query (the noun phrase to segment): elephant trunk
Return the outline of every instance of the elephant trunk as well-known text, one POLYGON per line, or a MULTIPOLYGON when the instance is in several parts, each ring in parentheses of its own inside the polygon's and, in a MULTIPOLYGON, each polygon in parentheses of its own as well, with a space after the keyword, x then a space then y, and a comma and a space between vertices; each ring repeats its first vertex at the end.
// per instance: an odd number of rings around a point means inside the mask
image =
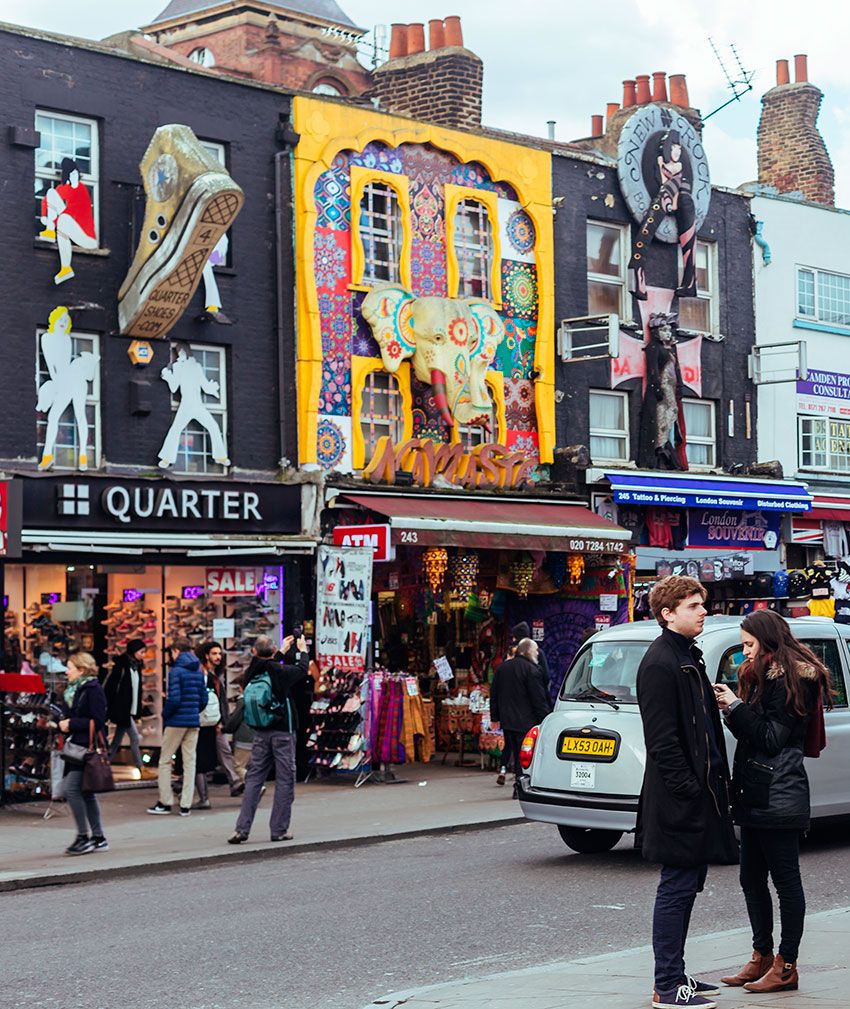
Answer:
POLYGON ((445 373, 438 369, 434 368, 431 371, 431 384, 435 403, 440 414, 446 424, 450 428, 454 426, 454 419, 449 409, 446 391, 446 378, 445 373))

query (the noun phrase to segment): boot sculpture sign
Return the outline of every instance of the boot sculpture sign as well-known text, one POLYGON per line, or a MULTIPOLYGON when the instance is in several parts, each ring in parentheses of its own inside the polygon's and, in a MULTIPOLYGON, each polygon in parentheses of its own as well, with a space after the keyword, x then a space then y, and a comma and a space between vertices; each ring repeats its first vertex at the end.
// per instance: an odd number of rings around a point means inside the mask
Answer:
POLYGON ((124 335, 145 339, 164 337, 183 314, 202 277, 206 263, 244 204, 244 194, 222 165, 201 146, 192 130, 185 125, 166 125, 157 129, 140 165, 146 196, 146 214, 134 260, 119 292, 118 308, 120 332, 124 335))

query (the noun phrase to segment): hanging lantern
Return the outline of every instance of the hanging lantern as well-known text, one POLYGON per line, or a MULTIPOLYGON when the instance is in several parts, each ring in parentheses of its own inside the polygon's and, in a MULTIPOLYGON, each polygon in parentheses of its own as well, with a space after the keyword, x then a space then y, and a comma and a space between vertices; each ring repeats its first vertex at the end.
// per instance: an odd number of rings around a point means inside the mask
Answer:
POLYGON ((575 554, 569 556, 568 561, 569 583, 574 586, 580 585, 585 571, 585 562, 583 556, 575 554))
POLYGON ((520 597, 526 597, 534 579, 535 569, 535 565, 533 559, 525 553, 518 556, 511 564, 511 573, 513 585, 520 597))
POLYGON ((423 571, 434 595, 438 593, 443 581, 448 565, 448 554, 446 549, 441 547, 434 547, 426 550, 423 555, 422 562, 423 571))
POLYGON ((471 552, 469 553, 459 553, 452 558, 450 564, 452 605, 464 606, 477 584, 479 567, 479 559, 477 553, 471 552))

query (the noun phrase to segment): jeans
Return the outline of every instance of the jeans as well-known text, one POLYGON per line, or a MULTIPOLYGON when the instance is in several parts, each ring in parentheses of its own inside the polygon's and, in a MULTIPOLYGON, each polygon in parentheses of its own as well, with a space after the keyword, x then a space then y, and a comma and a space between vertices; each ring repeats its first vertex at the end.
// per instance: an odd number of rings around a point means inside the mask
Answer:
POLYGON ((220 731, 216 733, 216 747, 218 760, 224 770, 229 782, 231 789, 239 785, 243 779, 234 763, 234 755, 229 741, 227 737, 224 733, 220 731))
POLYGON ((653 949, 655 960, 655 987, 657 992, 668 992, 686 982, 684 949, 696 895, 703 890, 707 874, 707 865, 691 868, 681 868, 662 866, 660 879, 657 891, 653 919, 653 949))
POLYGON ((501 766, 505 767, 507 773, 513 773, 515 778, 520 777, 520 772, 519 755, 525 733, 508 730, 503 730, 505 743, 501 757, 501 766))
POLYGON ((773 908, 768 883, 769 875, 779 896, 781 940, 778 952, 788 964, 796 962, 804 927, 805 899, 799 867, 799 831, 791 829, 772 829, 741 827, 740 879, 753 932, 753 948, 764 954, 773 952, 773 908))
POLYGON ((75 766, 66 772, 64 779, 64 795, 70 807, 75 820, 79 836, 103 836, 99 805, 96 794, 91 792, 84 792, 81 787, 83 770, 82 766, 75 766))
POLYGON ((270 730, 256 730, 245 780, 245 789, 236 828, 239 833, 248 835, 260 800, 262 788, 273 765, 276 773, 274 800, 270 818, 270 831, 272 838, 285 834, 289 828, 294 797, 295 771, 295 733, 270 730))
POLYGON ((136 767, 141 769, 142 763, 140 748, 140 739, 137 727, 132 718, 128 725, 116 725, 109 753, 110 761, 114 761, 116 755, 126 733, 129 738, 132 756, 136 767))
POLYGON ((173 802, 171 783, 172 760, 178 749, 181 748, 183 765, 183 779, 180 802, 182 808, 191 808, 195 784, 196 752, 199 732, 199 728, 166 727, 163 732, 158 771, 159 801, 164 805, 171 806, 173 802))

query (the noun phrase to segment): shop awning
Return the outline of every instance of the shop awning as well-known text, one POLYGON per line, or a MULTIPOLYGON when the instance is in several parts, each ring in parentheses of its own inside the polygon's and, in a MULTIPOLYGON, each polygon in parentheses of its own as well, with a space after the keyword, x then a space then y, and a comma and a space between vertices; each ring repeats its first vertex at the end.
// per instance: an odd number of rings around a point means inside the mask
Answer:
POLYGON ((820 521, 829 521, 850 522, 850 496, 829 495, 815 494, 811 510, 807 517, 820 521))
POLYGON ((393 545, 458 546, 479 549, 524 549, 566 551, 585 553, 622 553, 631 537, 630 533, 581 505, 543 503, 539 501, 487 500, 480 497, 446 498, 432 496, 365 494, 345 494, 344 500, 375 512, 389 520, 393 545))
POLYGON ((695 508, 712 508, 792 512, 810 512, 812 505, 812 496, 805 484, 792 481, 709 476, 651 471, 605 471, 604 476, 610 483, 615 501, 622 504, 695 508))
POLYGON ((281 555, 289 553, 313 553, 317 543, 304 537, 218 536, 210 534, 164 533, 149 532, 143 533, 116 531, 95 531, 43 529, 24 529, 22 539, 24 548, 37 552, 58 552, 69 551, 139 555, 155 552, 182 553, 187 556, 254 555, 281 555))

